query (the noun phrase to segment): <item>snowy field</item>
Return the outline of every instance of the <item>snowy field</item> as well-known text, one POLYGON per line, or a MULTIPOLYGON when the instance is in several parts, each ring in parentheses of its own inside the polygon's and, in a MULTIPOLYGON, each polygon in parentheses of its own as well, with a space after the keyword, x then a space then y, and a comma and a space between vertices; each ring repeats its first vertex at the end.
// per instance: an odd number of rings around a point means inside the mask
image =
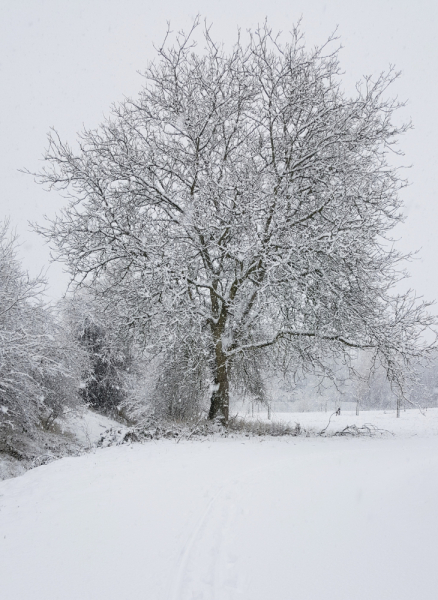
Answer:
MULTIPOLYGON (((417 409, 401 410, 400 416, 397 420, 395 411, 361 411, 357 417, 355 411, 342 411, 340 416, 334 415, 333 411, 321 412, 284 412, 272 412, 271 416, 272 420, 290 422, 291 424, 298 423, 305 429, 315 433, 319 432, 327 426, 326 433, 331 434, 341 431, 349 425, 355 425, 361 427, 368 424, 397 436, 419 436, 423 437, 432 436, 438 436, 438 409, 431 408, 421 411, 417 409)), ((254 413, 254 418, 248 413, 240 412, 245 418, 252 420, 268 421, 268 414, 263 411, 254 413)))
MULTIPOLYGON (((438 410, 428 410, 424 417, 417 411, 406 411, 398 421, 393 414, 376 413, 346 414, 336 418, 336 429, 349 424, 372 423, 396 434, 370 438, 323 438, 319 437, 230 439, 166 441, 102 449, 77 458, 66 458, 0 483, 0 596, 2 600, 124 600, 129 598, 155 600, 435 600, 438 596, 438 410)), ((288 414, 286 420, 299 420, 303 426, 325 427, 329 413, 288 414)))

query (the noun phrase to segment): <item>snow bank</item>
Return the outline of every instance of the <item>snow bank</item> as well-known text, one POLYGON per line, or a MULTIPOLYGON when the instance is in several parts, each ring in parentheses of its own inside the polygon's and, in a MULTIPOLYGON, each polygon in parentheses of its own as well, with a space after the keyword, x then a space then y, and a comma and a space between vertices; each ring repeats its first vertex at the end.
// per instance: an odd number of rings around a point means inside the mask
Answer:
POLYGON ((101 436, 107 429, 120 424, 108 417, 90 410, 85 410, 82 414, 73 416, 63 423, 63 427, 64 431, 72 435, 86 448, 90 448, 98 442, 101 436))
POLYGON ((28 437, 25 455, 27 459, 19 460, 7 454, 0 452, 0 480, 6 479, 20 475, 37 465, 45 464, 63 456, 77 455, 92 448, 98 441, 104 431, 119 424, 113 420, 87 409, 80 413, 68 415, 65 419, 60 419, 55 423, 56 427, 53 431, 40 431, 35 440, 28 437))

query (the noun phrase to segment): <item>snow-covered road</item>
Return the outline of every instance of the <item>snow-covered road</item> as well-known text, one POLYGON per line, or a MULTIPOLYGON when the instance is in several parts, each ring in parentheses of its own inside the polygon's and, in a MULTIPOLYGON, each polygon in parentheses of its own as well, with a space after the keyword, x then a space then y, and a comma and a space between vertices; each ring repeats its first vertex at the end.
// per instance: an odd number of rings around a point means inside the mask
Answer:
POLYGON ((2 600, 122 600, 130 598, 152 600, 414 600, 435 600, 438 596, 438 437, 407 436, 381 439, 292 438, 288 439, 222 439, 211 441, 169 441, 104 449, 78 458, 68 458, 33 470, 20 477, 0 483, 0 596, 2 600))

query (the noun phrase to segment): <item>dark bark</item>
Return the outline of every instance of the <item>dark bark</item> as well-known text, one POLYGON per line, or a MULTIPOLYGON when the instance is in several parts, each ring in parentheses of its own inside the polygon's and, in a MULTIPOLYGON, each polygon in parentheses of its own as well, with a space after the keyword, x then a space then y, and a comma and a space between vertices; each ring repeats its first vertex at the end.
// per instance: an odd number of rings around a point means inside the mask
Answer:
POLYGON ((214 390, 212 394, 210 408, 208 417, 212 420, 219 417, 223 424, 227 424, 229 417, 229 385, 226 365, 223 365, 218 371, 217 375, 214 379, 214 390))
POLYGON ((217 334, 216 339, 214 359, 213 374, 214 388, 212 393, 209 413, 208 418, 212 420, 219 417, 222 423, 224 424, 228 423, 229 415, 229 383, 226 357, 222 348, 222 342, 219 336, 217 334))

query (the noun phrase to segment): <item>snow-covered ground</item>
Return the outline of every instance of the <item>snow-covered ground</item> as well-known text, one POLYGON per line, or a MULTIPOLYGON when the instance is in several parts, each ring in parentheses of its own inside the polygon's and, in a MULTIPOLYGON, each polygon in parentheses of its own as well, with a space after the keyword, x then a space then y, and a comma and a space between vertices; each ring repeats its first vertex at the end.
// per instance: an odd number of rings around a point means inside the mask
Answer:
MULTIPOLYGON (((66 458, 0 483, 0 597, 4 600, 123 600, 134 597, 149 600, 435 600, 438 596, 438 410, 428 410, 425 416, 409 410, 397 421, 393 414, 361 413, 358 424, 370 422, 397 435, 369 438, 328 438, 314 437, 162 441, 102 449, 77 458, 66 458)), ((302 425, 326 426, 328 413, 298 414, 302 425)), ((354 414, 337 417, 337 428, 354 422, 354 414)), ((298 415, 287 414, 287 420, 298 420, 298 415)))

